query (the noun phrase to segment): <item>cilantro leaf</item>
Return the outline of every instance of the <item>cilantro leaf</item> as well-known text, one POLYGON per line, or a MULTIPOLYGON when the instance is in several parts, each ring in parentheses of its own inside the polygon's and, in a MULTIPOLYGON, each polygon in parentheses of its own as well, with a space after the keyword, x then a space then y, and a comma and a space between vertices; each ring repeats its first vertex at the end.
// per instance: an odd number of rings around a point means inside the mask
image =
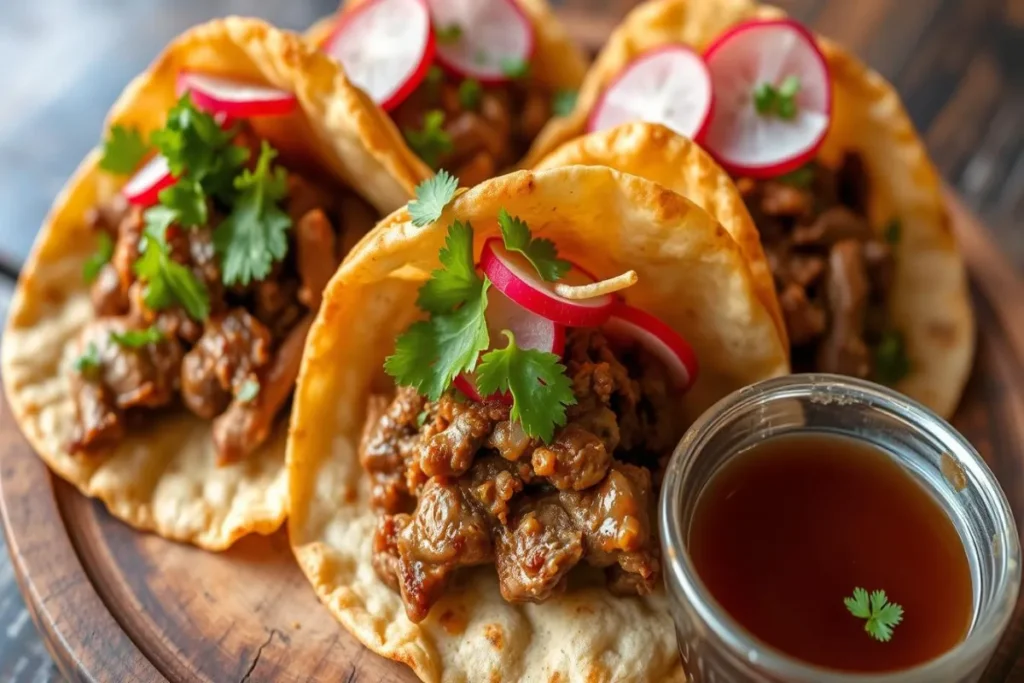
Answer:
POLYGON ((429 417, 427 410, 423 409, 417 416, 417 426, 421 427, 425 424, 429 417))
POLYGON ((158 327, 151 326, 143 330, 129 330, 123 333, 115 332, 110 333, 111 339, 117 344, 123 347, 132 348, 139 348, 149 344, 159 343, 165 339, 164 335, 158 327))
POLYGON ((438 26, 435 30, 436 39, 439 43, 446 44, 451 44, 459 41, 463 33, 462 27, 457 24, 453 23, 446 26, 438 26))
POLYGON ((893 330, 884 331, 874 350, 873 356, 874 364, 874 379, 882 384, 893 385, 908 374, 910 370, 910 363, 906 350, 904 337, 899 331, 893 330))
POLYGON ((454 149, 450 134, 443 129, 445 118, 444 112, 439 110, 430 110, 424 115, 422 131, 406 127, 403 132, 405 138, 413 152, 432 168, 436 167, 441 156, 450 152, 454 149))
POLYGON ((551 441, 556 427, 566 424, 566 407, 577 402, 572 390, 572 384, 566 373, 566 369, 555 354, 534 349, 524 350, 517 347, 512 332, 503 330, 509 342, 505 348, 492 350, 483 355, 481 362, 476 371, 476 385, 483 396, 498 392, 510 391, 513 397, 513 405, 509 416, 520 423, 527 434, 547 442, 551 441))
POLYGON ((575 107, 578 95, 577 91, 569 89, 560 89, 555 91, 552 97, 552 111, 555 116, 563 117, 569 115, 575 107))
POLYGON ((176 211, 175 223, 183 226, 190 227, 205 225, 208 219, 207 203, 205 194, 199 182, 193 178, 184 177, 179 179, 175 184, 160 191, 158 196, 161 206, 176 211))
POLYGON ((797 112, 796 98, 801 86, 799 78, 793 74, 784 79, 780 85, 776 86, 771 83, 763 82, 756 86, 753 93, 754 106, 757 113, 763 115, 774 115, 787 120, 794 118, 797 112))
POLYGON ((514 80, 521 79, 528 77, 530 73, 530 61, 519 58, 504 58, 501 63, 501 68, 504 75, 509 78, 514 80))
POLYGON ((98 372, 102 365, 102 361, 100 357, 98 348, 94 342, 90 342, 83 353, 74 360, 73 365, 75 371, 84 376, 91 376, 98 372))
POLYGON ((260 392, 261 387, 258 381, 251 379, 246 379, 241 386, 235 396, 236 399, 242 402, 250 402, 256 398, 260 392))
POLYGON ((149 148, 140 132, 137 128, 130 128, 120 125, 111 126, 109 137, 105 140, 99 166, 103 170, 112 173, 126 175, 132 173, 145 156, 149 148))
POLYGON ((439 256, 442 268, 432 271, 430 278, 418 291, 417 305, 422 309, 431 313, 444 313, 450 311, 460 304, 478 297, 485 281, 476 273, 473 256, 473 245, 474 233, 471 224, 456 221, 449 228, 444 248, 440 249, 439 256))
POLYGON ((810 162, 792 171, 781 175, 776 178, 779 182, 801 189, 809 189, 814 182, 816 168, 814 162, 810 162))
POLYGON ((200 183, 205 192, 229 203, 233 194, 233 180, 249 156, 248 148, 232 145, 233 131, 223 129, 211 115, 196 108, 189 93, 185 92, 168 114, 164 128, 154 131, 151 135, 151 142, 167 159, 170 170, 176 177, 187 173, 190 178, 200 183))
POLYGON ((844 603, 851 614, 858 618, 866 620, 864 630, 873 638, 881 642, 888 642, 892 636, 893 629, 902 622, 903 614, 903 609, 899 604, 889 602, 884 590, 871 591, 870 595, 865 589, 858 587, 854 589, 853 598, 845 598, 844 603))
POLYGON ((479 108, 483 92, 483 88, 478 80, 471 78, 466 78, 460 84, 458 90, 458 97, 460 104, 464 109, 474 111, 479 108))
POLYGON ((140 256, 133 265, 133 270, 146 284, 144 295, 144 302, 149 309, 156 311, 170 307, 176 303, 181 305, 190 317, 196 320, 204 320, 208 317, 210 306, 209 297, 205 284, 196 277, 189 268, 172 259, 162 231, 155 229, 164 217, 157 209, 167 209, 157 206, 146 211, 147 220, 156 212, 159 220, 149 221, 144 233, 140 256))
POLYGON ((498 214, 498 221, 506 249, 521 253, 534 267, 542 278, 547 281, 556 281, 567 273, 571 266, 569 262, 558 258, 556 247, 551 240, 539 238, 533 238, 526 223, 517 217, 510 216, 505 209, 501 208, 498 214))
POLYGON ((271 168, 271 162, 278 153, 264 139, 255 171, 245 170, 233 181, 238 194, 232 213, 215 229, 213 236, 214 247, 221 259, 223 282, 229 286, 237 284, 247 285, 254 280, 261 280, 269 274, 274 262, 283 258, 288 248, 287 231, 292 225, 291 218, 277 205, 287 194, 286 172, 280 167, 271 168))
POLYGON ((902 235, 902 222, 897 218, 893 218, 885 226, 883 234, 886 242, 891 245, 896 245, 900 242, 902 235))
POLYGON ((476 367, 480 353, 488 347, 489 337, 485 317, 488 284, 484 284, 477 295, 452 312, 432 315, 430 320, 415 323, 397 339, 395 352, 385 360, 385 371, 400 384, 412 387, 432 400, 438 400, 456 376, 463 372, 472 372, 476 367))
POLYGON ((98 236, 98 242, 96 251, 88 257, 83 266, 83 278, 88 283, 95 281, 104 265, 110 261, 113 255, 114 247, 114 241, 107 232, 101 232, 98 236))
POLYGON ((420 183, 415 189, 416 199, 408 203, 408 209, 414 226, 423 227, 439 219, 444 209, 453 198, 458 186, 458 179, 442 169, 435 176, 420 183))

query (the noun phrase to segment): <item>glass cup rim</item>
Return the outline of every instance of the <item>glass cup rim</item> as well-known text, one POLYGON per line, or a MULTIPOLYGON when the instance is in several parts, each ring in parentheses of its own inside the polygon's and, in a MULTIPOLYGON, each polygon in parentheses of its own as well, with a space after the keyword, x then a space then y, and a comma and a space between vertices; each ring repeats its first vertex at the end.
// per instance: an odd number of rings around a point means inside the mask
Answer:
POLYGON ((1006 495, 991 469, 973 446, 951 425, 928 408, 898 392, 870 382, 850 377, 823 373, 803 373, 769 379, 736 390, 705 411, 690 427, 674 451, 667 467, 658 506, 659 534, 667 564, 665 574, 670 591, 681 593, 706 627, 733 653, 755 653, 757 658, 743 657, 746 661, 769 674, 822 683, 888 683, 943 680, 941 675, 953 662, 972 661, 992 646, 1005 630, 1014 611, 1021 578, 1019 534, 1006 495), (882 673, 835 671, 804 662, 771 648, 746 631, 720 605, 700 579, 685 547, 685 537, 679 514, 684 459, 696 457, 703 443, 729 415, 768 399, 810 396, 824 388, 841 390, 847 396, 836 401, 837 407, 854 400, 883 406, 922 430, 941 434, 959 446, 958 462, 985 486, 987 494, 995 497, 993 509, 997 523, 997 536, 1002 549, 1002 574, 993 602, 995 607, 976 621, 966 639, 938 657, 911 668, 882 673))

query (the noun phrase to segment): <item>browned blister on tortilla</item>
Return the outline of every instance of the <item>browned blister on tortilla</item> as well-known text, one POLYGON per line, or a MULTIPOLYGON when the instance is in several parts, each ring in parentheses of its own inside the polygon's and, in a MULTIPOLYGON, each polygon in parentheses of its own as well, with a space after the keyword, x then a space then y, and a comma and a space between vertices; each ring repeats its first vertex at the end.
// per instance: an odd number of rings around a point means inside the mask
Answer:
MULTIPOLYGON (((126 179, 99 171, 99 150, 90 153, 57 198, 43 226, 13 298, 3 342, 2 373, 8 400, 16 419, 33 447, 54 471, 86 494, 101 499, 115 516, 139 528, 211 549, 223 549, 245 533, 270 533, 280 526, 287 513, 287 489, 284 467, 285 415, 275 432, 259 450, 242 463, 216 467, 210 420, 201 420, 182 409, 149 414, 112 452, 76 457, 67 452, 76 421, 67 370, 74 357, 73 340, 94 315, 82 266, 96 248, 97 236, 86 224, 85 212, 113 197, 126 179)), ((298 35, 280 31, 259 20, 231 17, 197 26, 173 41, 148 70, 132 81, 110 111, 105 128, 117 124, 137 128, 144 134, 163 126, 167 111, 176 103, 175 78, 183 68, 281 88, 296 95, 299 105, 292 115, 254 119, 250 126, 282 153, 280 158, 309 164, 338 184, 356 191, 383 213, 404 203, 421 177, 417 161, 405 150, 393 125, 348 81, 334 63, 308 46, 298 35)))
POLYGON ((605 168, 573 166, 537 172, 519 172, 493 179, 458 195, 436 222, 421 228, 412 225, 407 209, 385 218, 352 252, 326 290, 324 304, 311 331, 296 396, 288 455, 291 497, 290 536, 298 560, 323 601, 350 631, 375 652, 406 663, 426 681, 533 680, 684 681, 666 598, 660 591, 644 597, 615 597, 602 585, 571 583, 568 592, 537 604, 510 604, 502 598, 493 568, 470 570, 460 577, 458 590, 441 599, 419 625, 409 621, 401 597, 380 581, 372 566, 371 543, 378 514, 370 507, 368 482, 357 453, 369 396, 394 385, 381 368, 397 337, 417 317, 416 290, 440 264, 437 255, 454 220, 473 224, 477 256, 485 240, 498 234, 497 215, 502 208, 525 221, 535 236, 554 240, 561 256, 583 265, 601 279, 635 269, 638 283, 622 292, 628 303, 655 315, 690 341, 700 361, 700 378, 679 403, 677 419, 682 426, 731 390, 789 371, 786 349, 740 247, 719 223, 692 202, 652 182, 605 168), (458 630, 450 626, 454 614, 460 615, 458 630))
MULTIPOLYGON (((889 320, 903 335, 911 372, 894 386, 947 418, 955 410, 970 372, 975 344, 974 320, 963 261, 952 234, 938 175, 894 88, 845 49, 821 37, 818 43, 827 61, 833 85, 833 123, 818 158, 832 168, 839 166, 845 153, 855 152, 864 163, 870 187, 867 219, 879 232, 894 219, 902 225, 899 243, 894 247, 895 275, 888 310, 889 320)), ((632 60, 650 49, 670 43, 684 43, 701 50, 725 30, 744 19, 784 17, 782 10, 747 0, 658 0, 638 6, 615 30, 588 73, 573 113, 551 122, 539 136, 524 165, 541 169, 576 163, 605 165, 649 178, 688 197, 711 212, 743 247, 763 293, 771 280, 762 249, 753 243, 749 215, 735 203, 736 195, 716 186, 717 175, 706 169, 714 163, 688 142, 657 126, 634 124, 585 136, 587 121, 602 93, 632 60)), ((777 313, 779 305, 768 304, 777 313)))

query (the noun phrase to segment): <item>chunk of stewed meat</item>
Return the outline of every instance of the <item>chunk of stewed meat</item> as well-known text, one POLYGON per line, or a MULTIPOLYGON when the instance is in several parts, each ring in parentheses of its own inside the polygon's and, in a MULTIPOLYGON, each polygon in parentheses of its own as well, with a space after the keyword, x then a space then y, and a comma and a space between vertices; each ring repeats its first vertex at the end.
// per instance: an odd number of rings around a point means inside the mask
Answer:
POLYGON ((498 401, 473 402, 459 403, 451 401, 451 420, 446 428, 424 440, 420 449, 419 467, 428 476, 459 476, 469 469, 477 452, 484 444, 493 430, 496 424, 509 418, 509 406, 498 401))
POLYGON ((511 501, 519 493, 534 479, 529 463, 523 462, 512 462, 492 454, 487 454, 477 458, 468 472, 460 481, 468 492, 477 500, 485 511, 503 524, 507 524, 511 501))
POLYGON ((820 371, 849 375, 863 378, 869 376, 871 368, 870 352, 864 339, 865 323, 869 294, 869 285, 860 242, 853 240, 845 240, 834 245, 830 251, 826 294, 831 318, 828 332, 818 348, 817 367, 820 371))
POLYGON ((97 377, 89 378, 77 372, 72 375, 70 382, 75 404, 76 416, 75 432, 69 447, 70 452, 87 454, 101 451, 113 446, 123 438, 125 431, 124 414, 117 406, 112 393, 97 377))
POLYGON ((494 556, 488 519, 457 483, 440 478, 431 478, 423 488, 415 510, 409 515, 400 514, 395 516, 398 580, 408 618, 415 623, 422 621, 433 605, 441 596, 447 582, 456 569, 493 562, 494 556))
POLYGON ((224 315, 208 320, 203 333, 196 345, 186 354, 181 370, 182 396, 186 406, 199 417, 210 420, 225 410, 234 394, 238 392, 247 380, 256 380, 256 372, 270 361, 271 337, 266 327, 242 308, 233 308, 224 315))
POLYGON ((497 423, 485 444, 488 448, 496 450, 501 457, 510 461, 516 461, 523 457, 531 452, 536 443, 525 431, 519 421, 513 420, 504 420, 497 423))
POLYGON ((389 401, 384 395, 373 395, 369 401, 367 415, 359 450, 360 463, 370 477, 372 507, 387 513, 405 512, 412 508, 413 501, 406 483, 406 469, 408 461, 416 459, 416 449, 420 441, 418 421, 426 406, 426 400, 410 387, 399 387, 393 400, 389 401))
POLYGON ((128 291, 122 288, 120 278, 117 270, 112 263, 107 263, 100 270, 95 280, 90 287, 90 296, 94 312, 98 316, 118 316, 127 313, 129 309, 128 291))
POLYGON ((498 574, 500 592, 505 600, 511 602, 541 602, 564 589, 567 574, 580 560, 583 554, 582 534, 553 493, 536 499, 527 499, 517 507, 507 526, 500 526, 496 529, 495 544, 495 563, 498 574))
POLYGON ((537 447, 532 453, 532 465, 536 475, 546 477, 549 482, 558 489, 579 491, 593 486, 603 479, 613 459, 601 439, 575 422, 571 422, 557 432, 550 444, 537 447))
POLYGON ((334 272, 339 262, 336 255, 334 230, 322 209, 313 209, 305 214, 295 226, 297 267, 302 283, 297 295, 299 301, 307 307, 314 310, 319 307, 323 291, 334 272))

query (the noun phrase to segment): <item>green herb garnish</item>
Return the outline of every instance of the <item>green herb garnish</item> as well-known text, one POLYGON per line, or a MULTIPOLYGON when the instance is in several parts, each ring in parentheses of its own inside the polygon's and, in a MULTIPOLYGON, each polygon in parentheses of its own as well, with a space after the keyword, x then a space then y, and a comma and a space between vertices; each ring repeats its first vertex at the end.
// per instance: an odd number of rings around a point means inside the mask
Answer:
POLYGON ((403 132, 407 142, 412 149, 431 169, 436 167, 441 156, 453 150, 453 144, 450 136, 443 128, 445 116, 441 110, 432 110, 425 113, 422 131, 406 128, 403 132))
POLYGON ((412 223, 417 227, 423 227, 439 219, 448 203, 453 199, 458 186, 458 180, 442 169, 435 176, 420 183, 415 189, 416 199, 410 202, 408 208, 412 223))
POLYGON ((255 170, 245 169, 234 181, 234 189, 238 192, 232 213, 215 230, 213 236, 214 247, 221 258, 223 282, 229 286, 237 284, 247 285, 254 280, 261 280, 269 274, 274 262, 283 258, 288 250, 287 232, 293 221, 278 205, 287 193, 286 171, 280 167, 271 167, 271 163, 278 153, 264 140, 255 170))
POLYGON ((508 391, 513 395, 513 406, 509 417, 521 423, 526 433, 545 442, 550 442, 556 426, 563 426, 566 422, 565 408, 576 403, 571 382, 566 373, 566 369, 556 354, 534 350, 525 350, 517 348, 513 333, 505 329, 502 333, 508 341, 506 348, 493 350, 484 354, 476 371, 477 389, 484 395, 508 391))
POLYGON ((474 111, 478 109, 480 104, 483 92, 481 84, 477 80, 470 78, 466 78, 460 84, 458 90, 458 96, 460 104, 466 110, 474 111))
POLYGON ((110 339, 120 346, 130 348, 140 348, 149 344, 155 344, 161 342, 165 339, 164 335, 158 327, 151 326, 142 330, 128 330, 124 333, 114 332, 110 332, 110 339))
POLYGON ((570 89, 560 89, 555 91, 552 98, 552 111, 555 116, 563 117, 569 115, 575 107, 578 96, 578 92, 570 89))
POLYGON ((83 277, 87 283, 93 282, 98 276, 104 265, 110 261, 113 255, 115 243, 108 233, 102 231, 98 236, 98 242, 96 251, 88 257, 83 266, 83 277))
POLYGON ((437 27, 435 31, 437 41, 443 44, 451 44, 459 41, 463 33, 463 30, 461 26, 455 23, 442 27, 437 27))
POLYGON ((175 217, 173 222, 184 227, 195 227, 205 225, 208 219, 208 209, 206 196, 200 183, 192 177, 183 177, 176 180, 175 184, 161 190, 158 195, 160 205, 174 211, 175 217))
POLYGON ((910 363, 906 351, 904 336, 899 332, 892 329, 884 332, 874 349, 874 376, 877 382, 888 385, 893 385, 907 375, 910 370, 910 363))
POLYGON ((802 189, 809 189, 813 183, 815 176, 815 166, 813 161, 788 173, 783 174, 777 177, 776 180, 785 184, 802 189))
POLYGON ((764 82, 755 87, 753 98, 755 109, 760 115, 775 115, 783 119, 789 120, 796 116, 797 108, 795 99, 800 89, 800 82, 798 77, 792 75, 785 78, 781 84, 777 87, 770 83, 764 82))
POLYGON ((109 137, 105 140, 99 165, 102 170, 112 173, 126 175, 132 173, 146 155, 149 148, 140 132, 135 128, 130 128, 120 125, 111 126, 109 137))
POLYGON ((557 249, 551 240, 539 238, 533 238, 526 223, 519 218, 510 216, 503 207, 498 214, 498 221, 505 245, 508 250, 520 253, 531 263, 543 279, 551 282, 556 281, 565 275, 571 267, 570 262, 557 258, 557 249))
POLYGON ((530 64, 527 60, 519 58, 504 58, 501 63, 501 69, 503 74, 507 77, 514 80, 526 78, 530 72, 530 64))
POLYGON ((102 361, 99 354, 99 351, 95 343, 90 342, 83 353, 74 360, 73 365, 75 371, 84 376, 90 376, 98 372, 102 365, 102 361))
POLYGON ((251 379, 246 379, 241 386, 235 396, 236 399, 242 402, 250 402, 258 396, 261 388, 258 381, 251 379))
POLYGON ((892 218, 886 225, 883 231, 883 235, 886 242, 891 245, 896 245, 900 242, 902 235, 902 222, 897 218, 892 218))
POLYGON ((416 422, 418 427, 423 427, 429 417, 427 410, 422 410, 417 416, 416 422))
POLYGON ((146 211, 147 226, 144 230, 140 256, 132 266, 137 276, 146 283, 144 301, 149 310, 158 311, 179 303, 191 318, 202 321, 208 317, 210 306, 209 297, 205 284, 197 278, 189 268, 171 258, 165 237, 168 215, 173 219, 173 212, 165 207, 155 206, 146 211))
POLYGON ((853 590, 853 597, 844 598, 844 604, 853 616, 866 620, 864 630, 873 638, 881 642, 887 642, 891 639, 893 630, 903 619, 903 608, 898 604, 888 602, 885 591, 877 590, 870 593, 863 588, 858 587, 853 590))
MULTIPOLYGON (((385 371, 400 384, 413 387, 433 401, 450 389, 453 378, 462 373, 476 372, 478 389, 485 395, 500 391, 511 391, 513 398, 512 417, 520 422, 527 434, 549 441, 556 426, 565 424, 565 407, 576 402, 565 369, 555 354, 518 348, 511 333, 504 331, 510 342, 506 347, 485 353, 491 342, 486 322, 487 294, 491 282, 476 272, 473 253, 474 231, 470 224, 456 221, 449 228, 444 248, 438 253, 441 267, 432 272, 419 291, 417 305, 430 315, 429 319, 415 323, 398 338, 394 354, 385 359, 385 371)), ((550 241, 533 239, 525 223, 502 210, 499 215, 503 233, 526 254, 531 254, 549 274, 561 270, 563 264, 550 241)))

